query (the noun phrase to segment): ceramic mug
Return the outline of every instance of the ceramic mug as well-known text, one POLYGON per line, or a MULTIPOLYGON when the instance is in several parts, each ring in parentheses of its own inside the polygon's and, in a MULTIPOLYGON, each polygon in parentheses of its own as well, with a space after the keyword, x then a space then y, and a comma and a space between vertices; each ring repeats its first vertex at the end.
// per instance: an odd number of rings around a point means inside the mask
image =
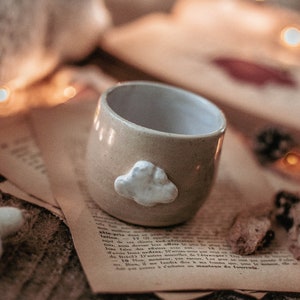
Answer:
POLYGON ((214 182, 226 126, 226 120, 221 110, 214 104, 200 96, 185 90, 168 85, 153 82, 139 81, 132 81, 119 84, 109 89, 102 94, 97 107, 87 146, 86 171, 88 189, 93 200, 107 213, 117 218, 127 222, 140 225, 161 227, 182 223, 192 218, 204 202, 208 195, 214 182))

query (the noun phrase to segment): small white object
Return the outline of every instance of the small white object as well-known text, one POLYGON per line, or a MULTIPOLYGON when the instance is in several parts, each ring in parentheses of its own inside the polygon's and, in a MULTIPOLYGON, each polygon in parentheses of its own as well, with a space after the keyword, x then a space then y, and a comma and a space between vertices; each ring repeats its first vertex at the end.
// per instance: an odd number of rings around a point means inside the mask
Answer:
POLYGON ((22 212, 19 208, 11 207, 0 207, 0 258, 1 256, 3 251, 2 246, 2 238, 3 238, 19 230, 24 223, 25 220, 22 212))
POLYGON ((1 238, 5 237, 19 230, 24 223, 24 219, 22 211, 18 208, 14 207, 0 207, 0 234, 1 238))
POLYGON ((138 161, 127 174, 119 176, 115 181, 114 184, 115 191, 120 195, 126 198, 131 199, 144 206, 150 207, 160 203, 166 204, 172 202, 176 199, 178 194, 178 190, 176 186, 169 180, 164 170, 147 161, 138 161))

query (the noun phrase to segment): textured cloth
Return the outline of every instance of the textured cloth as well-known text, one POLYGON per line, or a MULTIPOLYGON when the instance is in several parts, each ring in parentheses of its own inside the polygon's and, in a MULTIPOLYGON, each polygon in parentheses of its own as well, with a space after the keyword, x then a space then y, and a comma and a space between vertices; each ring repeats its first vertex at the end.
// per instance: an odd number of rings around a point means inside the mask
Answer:
MULTIPOLYGON (((160 299, 154 294, 136 294, 132 295, 128 294, 124 295, 116 294, 93 294, 89 286, 85 275, 82 269, 72 241, 71 235, 67 226, 57 217, 50 212, 44 209, 16 198, 0 191, 0 206, 13 206, 25 210, 26 221, 23 227, 15 234, 4 239, 3 242, 4 251, 0 263, 0 300, 7 300, 18 299, 25 300, 43 300, 47 299, 63 300, 76 299, 80 300, 89 299, 97 300, 100 299, 129 300, 139 299, 143 300, 156 299, 160 299)), ((248 295, 244 295, 233 291, 216 291, 202 298, 208 300, 219 300, 223 299, 240 300, 246 300, 257 299, 248 295)), ((267 293, 262 300, 275 299, 300 299, 300 294, 290 293, 267 293)))
POLYGON ((0 291, 1 299, 84 299, 89 298, 92 294, 75 252, 70 234, 68 228, 61 220, 44 209, 22 201, 8 194, 0 193, 0 206, 13 206, 26 210, 26 222, 22 229, 14 235, 6 238, 3 242, 4 252, 0 261, 0 291))
POLYGON ((124 296, 118 295, 97 295, 93 294, 90 288, 77 256, 68 227, 58 218, 48 211, 44 209, 21 200, 0 191, 0 206, 13 206, 25 210, 26 221, 23 227, 15 234, 4 239, 3 244, 4 251, 0 261, 0 300, 21 299, 39 300, 50 299, 60 299, 64 300, 75 299, 129 299, 157 299, 157 297, 150 295, 128 295, 124 296))

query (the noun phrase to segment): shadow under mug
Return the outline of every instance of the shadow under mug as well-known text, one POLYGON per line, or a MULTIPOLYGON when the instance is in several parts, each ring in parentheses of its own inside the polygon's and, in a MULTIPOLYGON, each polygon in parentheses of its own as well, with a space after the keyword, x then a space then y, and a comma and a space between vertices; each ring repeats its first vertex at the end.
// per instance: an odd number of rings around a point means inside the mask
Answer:
POLYGON ((121 220, 138 225, 160 227, 182 223, 193 217, 204 202, 208 195, 214 182, 226 127, 226 120, 224 115, 218 107, 203 97, 182 89, 169 85, 144 81, 132 81, 116 85, 106 91, 101 95, 96 110, 87 146, 86 165, 86 173, 88 189, 93 200, 107 213, 121 220))

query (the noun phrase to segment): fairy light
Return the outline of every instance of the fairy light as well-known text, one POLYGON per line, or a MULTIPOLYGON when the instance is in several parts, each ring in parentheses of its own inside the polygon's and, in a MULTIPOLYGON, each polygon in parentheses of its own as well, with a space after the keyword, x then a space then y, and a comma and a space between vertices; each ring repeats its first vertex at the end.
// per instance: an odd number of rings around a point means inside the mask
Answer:
POLYGON ((63 93, 64 97, 68 99, 70 99, 74 97, 75 95, 76 97, 77 92, 76 88, 73 86, 66 86, 68 87, 64 88, 63 93))
POLYGON ((300 166, 300 153, 292 152, 288 152, 284 158, 284 160, 285 164, 290 166, 293 167, 297 166, 299 164, 300 166))
POLYGON ((300 150, 297 146, 296 148, 292 149, 288 152, 287 152, 285 156, 275 162, 273 166, 273 169, 277 171, 283 175, 295 180, 300 181, 300 150))
POLYGON ((10 94, 10 90, 6 87, 0 87, 0 103, 4 103, 8 101, 10 94))
POLYGON ((292 26, 287 26, 289 27, 285 27, 281 32, 280 36, 282 43, 286 46, 292 47, 296 47, 300 46, 300 32, 299 28, 292 26))

